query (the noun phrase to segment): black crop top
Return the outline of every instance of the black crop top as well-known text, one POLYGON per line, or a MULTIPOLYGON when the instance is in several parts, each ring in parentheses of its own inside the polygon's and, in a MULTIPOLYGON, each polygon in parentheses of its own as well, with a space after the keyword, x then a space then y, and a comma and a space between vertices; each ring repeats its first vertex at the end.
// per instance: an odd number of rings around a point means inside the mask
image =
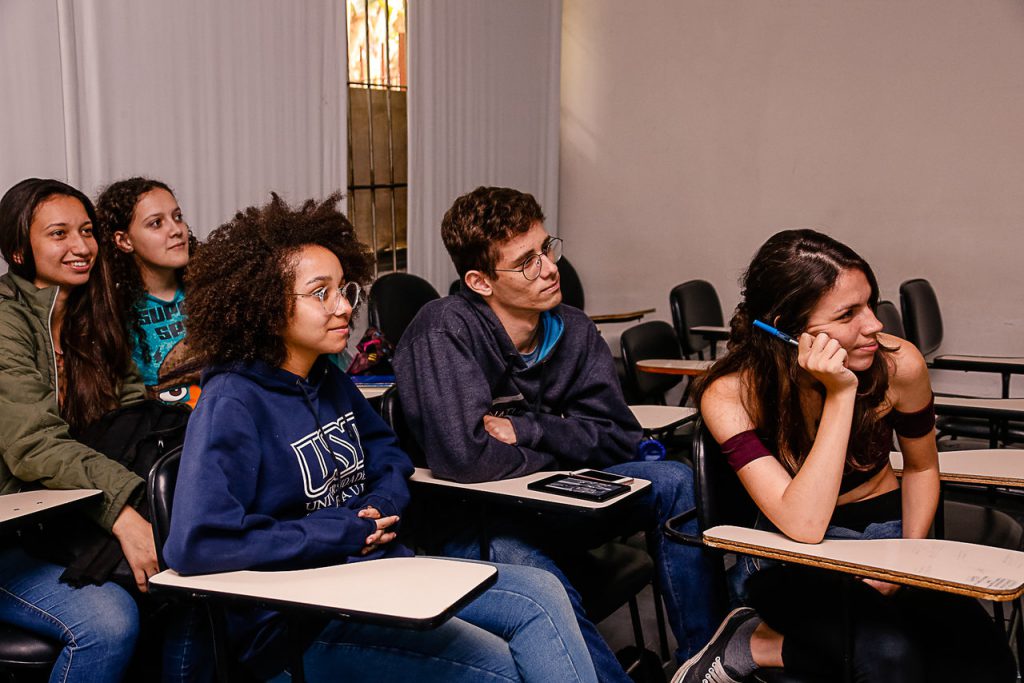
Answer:
MULTIPOLYGON (((887 465, 893 441, 893 433, 908 438, 917 438, 927 435, 935 425, 934 396, 925 407, 918 411, 907 413, 891 410, 878 424, 878 431, 870 442, 869 449, 873 455, 874 466, 867 470, 852 470, 848 463, 841 481, 840 494, 854 489, 873 477, 887 465)), ((727 439, 721 446, 723 453, 732 468, 737 471, 747 464, 761 457, 774 457, 768 446, 754 430, 747 430, 727 439)))

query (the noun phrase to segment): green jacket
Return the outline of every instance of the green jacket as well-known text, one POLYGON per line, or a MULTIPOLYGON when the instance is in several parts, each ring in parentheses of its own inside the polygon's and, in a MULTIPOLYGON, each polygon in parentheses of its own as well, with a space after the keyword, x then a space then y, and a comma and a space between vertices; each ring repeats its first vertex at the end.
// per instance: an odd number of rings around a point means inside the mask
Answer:
MULTIPOLYGON (((124 466, 74 440, 69 433, 69 427, 59 414, 55 356, 50 333, 50 315, 59 290, 55 287, 39 289, 30 282, 11 273, 0 276, 0 495, 18 491, 29 481, 53 489, 97 488, 104 492, 102 509, 95 510, 94 520, 108 531, 123 508, 136 493, 142 494, 143 481, 124 466)), ((121 380, 120 399, 121 405, 143 399, 143 386, 133 363, 130 373, 121 380)))

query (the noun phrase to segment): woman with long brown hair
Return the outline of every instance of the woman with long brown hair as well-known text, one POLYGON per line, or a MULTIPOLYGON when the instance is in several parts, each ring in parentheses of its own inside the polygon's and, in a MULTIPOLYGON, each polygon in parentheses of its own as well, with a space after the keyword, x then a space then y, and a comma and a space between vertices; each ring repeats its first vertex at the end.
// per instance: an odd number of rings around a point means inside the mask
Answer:
POLYGON ((183 281, 187 264, 197 245, 171 187, 161 181, 140 177, 133 177, 112 183, 98 197, 95 208, 104 236, 98 247, 110 265, 112 289, 110 293, 132 345, 132 356, 140 371, 149 396, 167 403, 195 405, 198 395, 199 368, 193 363, 183 342, 185 335, 185 292, 183 281))
MULTIPOLYGON (((797 541, 815 543, 825 538, 925 538, 936 511, 939 486, 932 392, 925 360, 911 343, 884 333, 873 311, 880 293, 870 266, 848 246, 814 230, 789 230, 774 235, 759 249, 744 276, 742 299, 732 320, 728 355, 715 364, 695 390, 704 422, 761 513, 760 526, 776 530, 797 541), (895 432, 905 463, 901 485, 888 462, 895 432), (754 327, 758 321, 798 340, 794 345, 754 327)), ((1013 681, 1016 675, 1010 649, 978 603, 969 599, 864 579, 851 590, 855 678, 859 681, 1013 681)), ((844 647, 839 599, 842 579, 823 570, 780 565, 764 566, 742 557, 737 566, 741 594, 751 606, 734 609, 705 648, 682 666, 673 681, 740 681, 761 666, 780 666, 833 680, 840 676, 844 647)))
MULTIPOLYGON (((94 522, 117 539, 131 568, 139 590, 145 591, 147 577, 158 571, 151 527, 135 508, 145 495, 144 482, 125 467, 75 440, 74 436, 111 409, 142 398, 142 386, 102 280, 109 277, 105 262, 98 258, 95 211, 87 196, 61 181, 30 178, 14 185, 0 201, 0 249, 10 271, 0 279, 0 493, 10 493, 32 484, 57 489, 97 488, 103 491, 103 502, 91 511, 94 522)), ((138 631, 138 611, 130 594, 112 582, 75 588, 59 581, 64 568, 29 555, 18 543, 6 543, 0 551, 0 619, 64 643, 64 648, 51 674, 51 681, 119 681, 130 659, 138 631)))

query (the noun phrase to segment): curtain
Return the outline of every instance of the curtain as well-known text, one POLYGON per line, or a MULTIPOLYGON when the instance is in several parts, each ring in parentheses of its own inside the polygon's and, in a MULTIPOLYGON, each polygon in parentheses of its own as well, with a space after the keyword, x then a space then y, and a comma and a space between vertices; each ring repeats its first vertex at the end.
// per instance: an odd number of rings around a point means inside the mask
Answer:
POLYGON ((445 292, 456 275, 441 242, 439 229, 442 217, 456 197, 481 185, 510 186, 535 195, 545 212, 549 231, 557 232, 561 18, 561 0, 434 0, 409 3, 409 269, 445 292))
POLYGON ((347 115, 345 3, 341 0, 282 2, 278 0, 100 0, 4 0, 0 5, 0 87, 5 94, 12 83, 26 99, 12 124, 0 130, 5 152, 0 162, 5 191, 15 180, 34 174, 62 177, 92 196, 112 181, 133 175, 149 175, 173 186, 191 227, 201 239, 244 206, 266 203, 274 190, 292 203, 346 189, 347 115), (37 45, 35 54, 20 56, 20 47, 37 45), (9 143, 18 153, 7 156, 9 143))

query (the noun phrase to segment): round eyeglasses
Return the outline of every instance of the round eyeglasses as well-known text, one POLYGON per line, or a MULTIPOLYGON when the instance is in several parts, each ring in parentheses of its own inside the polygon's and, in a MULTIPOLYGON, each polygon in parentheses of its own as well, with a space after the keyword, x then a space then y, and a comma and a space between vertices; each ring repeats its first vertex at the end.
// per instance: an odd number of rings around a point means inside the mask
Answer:
POLYGON ((351 309, 355 309, 359 304, 362 288, 357 282, 349 282, 339 288, 323 287, 312 293, 294 293, 293 296, 306 297, 313 297, 319 299, 321 305, 327 315, 335 315, 339 309, 342 300, 346 300, 351 309))
POLYGON ((547 257, 552 264, 557 264, 562 257, 563 239, 555 237, 550 237, 542 244, 541 252, 529 255, 518 268, 508 269, 500 269, 496 268, 495 271, 504 272, 521 272, 524 277, 530 281, 536 280, 540 275, 542 271, 542 257, 547 257))

